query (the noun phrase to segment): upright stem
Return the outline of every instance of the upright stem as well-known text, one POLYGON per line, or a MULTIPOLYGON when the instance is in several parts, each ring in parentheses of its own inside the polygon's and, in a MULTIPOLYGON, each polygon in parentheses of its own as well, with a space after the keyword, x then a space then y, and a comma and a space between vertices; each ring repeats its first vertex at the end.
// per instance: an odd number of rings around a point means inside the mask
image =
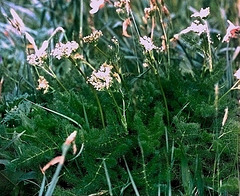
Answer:
POLYGON ((170 120, 168 107, 167 100, 164 90, 162 86, 161 80, 158 69, 154 65, 156 61, 155 61, 154 57, 150 52, 150 58, 152 62, 151 65, 151 69, 152 67, 155 73, 156 75, 157 73, 157 79, 160 89, 161 92, 163 97, 164 104, 166 109, 166 113, 168 126, 170 125, 170 120))
POLYGON ((231 90, 238 89, 236 86, 239 84, 240 80, 240 78, 227 92, 218 99, 218 102, 220 102, 220 100, 224 98, 231 90))
POLYGON ((80 0, 80 12, 79 27, 79 33, 80 41, 83 36, 83 0, 80 0))
POLYGON ((210 30, 209 30, 207 22, 204 22, 207 27, 207 33, 208 47, 208 55, 209 67, 209 71, 212 72, 213 70, 212 56, 211 47, 211 43, 210 30))
MULTIPOLYGON (((101 119, 103 128, 107 127, 105 125, 105 124, 103 112, 101 104, 99 98, 95 89, 90 85, 92 91, 96 99, 99 109, 101 119)), ((79 69, 77 69, 79 73, 80 73, 80 76, 81 74, 87 83, 87 77, 81 69, 80 67, 79 69)), ((95 70, 87 61, 83 61, 83 63, 88 65, 91 69, 95 70)), ((74 59, 70 59, 71 61, 75 66, 77 68, 77 64, 75 60, 74 59)))
POLYGON ((170 59, 170 54, 169 45, 169 41, 166 30, 163 20, 162 15, 162 13, 158 7, 157 11, 158 10, 160 18, 160 22, 162 29, 164 38, 166 42, 167 55, 168 67, 166 66, 167 77, 169 80, 170 75, 169 75, 170 59))
POLYGON ((103 112, 101 104, 98 96, 95 89, 91 88, 92 89, 92 93, 93 92, 97 102, 99 108, 100 114, 101 119, 103 128, 105 129, 106 126, 105 125, 103 112))
POLYGON ((121 122, 127 134, 127 125, 126 116, 125 115, 121 113, 120 108, 118 105, 118 104, 111 90, 107 91, 109 92, 109 94, 112 98, 116 107, 117 107, 117 111, 121 119, 121 122))

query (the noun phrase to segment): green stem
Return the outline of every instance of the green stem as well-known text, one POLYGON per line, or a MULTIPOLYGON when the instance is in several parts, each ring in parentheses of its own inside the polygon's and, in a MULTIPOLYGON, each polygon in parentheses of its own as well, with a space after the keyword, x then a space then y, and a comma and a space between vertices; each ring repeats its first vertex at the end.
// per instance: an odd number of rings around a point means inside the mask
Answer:
MULTIPOLYGON (((58 181, 60 172, 63 166, 63 163, 59 163, 55 172, 49 186, 45 195, 48 196, 52 196, 53 193, 55 189, 56 185, 58 181)), ((71 145, 69 144, 65 144, 64 142, 62 149, 62 156, 64 157, 64 161, 65 160, 67 152, 69 149, 71 145)))
POLYGON ((132 18, 135 29, 139 38, 141 37, 140 34, 140 33, 137 26, 135 18, 131 9, 130 10, 130 14, 132 18))
POLYGON ((110 97, 112 97, 112 98, 117 109, 117 111, 121 119, 121 122, 127 134, 127 123, 125 115, 121 113, 120 108, 118 105, 118 104, 114 96, 114 95, 111 90, 108 90, 110 97))
POLYGON ((61 82, 57 77, 56 75, 55 78, 56 80, 64 90, 68 93, 69 93, 69 92, 61 82))
POLYGON ((169 72, 170 64, 170 54, 169 45, 169 41, 165 27, 164 22, 163 24, 162 12, 159 10, 162 10, 158 8, 158 10, 157 8, 159 14, 161 27, 163 32, 163 34, 166 44, 167 49, 167 53, 168 67, 167 66, 165 67, 167 74, 167 75, 168 80, 170 76, 169 72))
POLYGON ((154 66, 154 65, 156 61, 152 53, 148 54, 150 55, 150 58, 152 63, 150 63, 151 67, 153 70, 156 76, 157 73, 157 79, 160 89, 160 90, 162 94, 164 103, 166 110, 166 114, 168 126, 170 126, 170 122, 169 111, 168 107, 167 100, 163 87, 161 82, 161 78, 158 70, 157 67, 154 66))
POLYGON ((95 89, 92 87, 91 86, 92 92, 93 92, 97 102, 99 108, 100 114, 101 119, 103 128, 105 129, 106 126, 105 125, 103 112, 101 104, 98 96, 95 89))
POLYGON ((99 51, 99 52, 105 56, 105 57, 110 58, 110 56, 109 56, 105 53, 96 45, 93 46, 99 51))
MULTIPOLYGON (((99 109, 101 119, 103 128, 105 129, 106 126, 105 125, 104 117, 102 107, 98 96, 96 91, 93 87, 92 85, 89 85, 96 99, 99 109)), ((77 69, 80 74, 80 76, 81 74, 87 83, 87 77, 81 69, 80 67, 79 69, 77 69)), ((74 59, 70 59, 71 61, 75 66, 76 68, 77 66, 77 64, 75 60, 74 59)), ((86 63, 95 70, 90 64, 85 61, 83 62, 86 63)))
POLYGON ((83 34, 83 0, 80 0, 80 12, 79 27, 79 35, 81 41, 83 34))
POLYGON ((234 90, 237 85, 240 81, 240 79, 226 92, 226 93, 220 97, 218 101, 220 102, 220 100, 224 98, 231 90, 234 90))
POLYGON ((144 177, 146 188, 145 186, 146 191, 146 195, 149 196, 149 191, 148 190, 149 184, 147 179, 146 168, 145 160, 143 147, 142 146, 139 136, 138 137, 138 142, 140 149, 142 158, 143 172, 143 179, 144 177))
POLYGON ((212 72, 213 70, 212 58, 211 43, 210 31, 208 27, 208 25, 206 21, 204 21, 204 22, 207 27, 207 33, 208 47, 208 52, 209 66, 209 71, 212 72))

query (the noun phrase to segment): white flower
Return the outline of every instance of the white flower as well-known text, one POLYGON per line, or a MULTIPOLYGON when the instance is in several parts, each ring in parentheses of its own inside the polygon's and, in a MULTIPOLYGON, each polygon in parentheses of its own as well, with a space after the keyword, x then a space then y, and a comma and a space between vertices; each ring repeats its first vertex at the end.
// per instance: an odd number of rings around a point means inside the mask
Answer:
POLYGON ((60 60, 63 57, 67 57, 67 58, 74 52, 78 49, 79 45, 77 42, 73 41, 69 42, 69 40, 66 44, 60 43, 62 42, 57 43, 54 49, 51 53, 54 57, 60 60))
POLYGON ((200 35, 205 32, 206 32, 208 28, 207 25, 208 24, 199 24, 199 20, 198 22, 197 20, 193 22, 192 21, 191 26, 188 27, 180 32, 179 34, 185 34, 191 31, 196 32, 194 33, 198 33, 198 35, 200 35))
POLYGON ((45 94, 48 90, 49 86, 48 82, 43 76, 39 76, 38 83, 39 83, 37 88, 35 89, 39 90, 43 89, 45 91, 43 93, 45 94))
POLYGON ((152 39, 146 36, 142 37, 140 37, 140 44, 143 45, 146 51, 150 51, 154 49, 158 49, 157 48, 153 43, 151 40, 152 39))
POLYGON ((35 54, 33 54, 27 55, 27 61, 30 65, 37 66, 41 66, 44 62, 44 58, 46 58, 47 53, 45 53, 46 55, 40 57, 35 54))
POLYGON ((183 34, 186 34, 192 31, 193 32, 197 33, 199 35, 203 34, 201 33, 206 33, 208 31, 208 27, 206 22, 203 24, 199 24, 201 23, 197 20, 193 21, 195 22, 192 22, 190 26, 183 30, 179 33, 174 35, 175 40, 176 39, 179 39, 179 36, 183 34))
POLYGON ((91 13, 89 14, 94 14, 98 12, 98 11, 104 4, 104 0, 91 0, 90 5, 91 9, 92 8, 89 12, 91 13))
POLYGON ((198 17, 203 18, 207 17, 210 13, 210 8, 208 7, 204 9, 202 7, 201 10, 198 12, 196 12, 191 15, 191 17, 198 17))
POLYGON ((113 67, 114 66, 109 65, 106 63, 104 63, 99 69, 98 71, 93 71, 90 78, 88 78, 87 82, 88 82, 93 85, 93 86, 96 90, 101 91, 105 89, 107 89, 112 85, 113 81, 113 79, 111 71, 113 67))
POLYGON ((102 35, 103 37, 103 34, 101 30, 96 30, 94 31, 89 35, 84 37, 83 38, 83 42, 86 43, 90 43, 98 41, 98 40, 102 35))

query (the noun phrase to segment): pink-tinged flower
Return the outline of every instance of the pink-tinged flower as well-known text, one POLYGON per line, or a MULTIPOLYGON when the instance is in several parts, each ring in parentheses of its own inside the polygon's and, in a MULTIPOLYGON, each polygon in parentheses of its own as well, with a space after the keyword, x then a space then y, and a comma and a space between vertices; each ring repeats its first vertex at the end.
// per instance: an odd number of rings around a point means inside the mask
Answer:
POLYGON ((198 17, 203 18, 207 17, 210 13, 210 8, 208 7, 204 9, 202 7, 201 10, 198 12, 196 12, 191 15, 191 17, 198 17))
POLYGON ((90 5, 91 9, 92 8, 89 12, 91 13, 89 14, 94 14, 98 12, 98 10, 104 6, 104 0, 91 0, 90 5))
POLYGON ((27 39, 34 49, 35 52, 33 54, 27 55, 27 59, 28 63, 34 66, 40 66, 44 63, 44 59, 47 57, 47 53, 46 51, 48 47, 49 43, 49 41, 45 40, 42 44, 42 45, 38 50, 38 47, 37 47, 33 37, 29 34, 30 33, 25 32, 26 39, 27 39))
POLYGON ((77 131, 75 131, 71 133, 67 138, 64 144, 67 145, 71 145, 72 142, 74 142, 77 134, 77 131))
POLYGON ((96 90, 101 91, 106 90, 104 89, 109 89, 113 83, 113 74, 111 70, 112 70, 113 66, 106 63, 105 63, 100 66, 99 70, 94 70, 91 75, 91 77, 87 79, 87 82, 91 84, 96 90))
POLYGON ((227 21, 229 24, 229 26, 228 26, 226 34, 223 39, 222 42, 229 42, 230 40, 230 38, 236 38, 240 30, 240 26, 235 26, 231 21, 227 20, 227 21))
POLYGON ((45 174, 45 172, 49 167, 54 165, 58 163, 62 164, 63 165, 65 157, 63 156, 58 156, 54 158, 49 162, 42 168, 40 168, 42 173, 45 174))
POLYGON ((13 18, 12 21, 10 18, 9 20, 12 26, 21 33, 25 33, 26 29, 25 30, 25 26, 22 20, 19 16, 14 9, 13 10, 11 7, 10 12, 13 18))
POLYGON ((64 57, 68 58, 70 55, 78 49, 79 45, 76 41, 69 41, 65 44, 60 42, 56 44, 55 49, 53 49, 52 53, 51 51, 52 56, 53 56, 59 60, 64 57))
POLYGON ((158 49, 157 48, 153 43, 151 39, 152 38, 150 38, 146 36, 142 37, 140 37, 140 43, 143 47, 144 45, 144 47, 146 51, 150 51, 154 49, 158 49))
POLYGON ((39 90, 43 89, 44 91, 44 95, 48 90, 49 86, 48 82, 43 76, 39 76, 38 83, 39 83, 37 88, 35 89, 39 90))
POLYGON ((234 75, 239 81, 240 78, 240 69, 238 69, 234 75))
POLYGON ((132 23, 131 22, 130 18, 128 18, 125 20, 124 21, 122 25, 122 35, 126 37, 132 37, 128 34, 127 30, 128 26, 132 23))

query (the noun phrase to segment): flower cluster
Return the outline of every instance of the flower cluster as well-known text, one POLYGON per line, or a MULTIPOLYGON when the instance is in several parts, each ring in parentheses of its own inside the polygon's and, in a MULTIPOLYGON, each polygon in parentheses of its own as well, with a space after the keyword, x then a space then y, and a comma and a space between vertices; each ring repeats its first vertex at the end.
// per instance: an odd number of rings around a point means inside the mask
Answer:
POLYGON ((196 21, 192 22, 190 26, 183 30, 178 34, 174 35, 175 38, 178 38, 179 35, 186 34, 189 32, 192 32, 190 31, 197 33, 199 35, 200 35, 205 32, 207 32, 208 26, 207 28, 207 24, 200 24, 198 20, 194 20, 196 21))
POLYGON ((129 5, 130 1, 131 0, 119 0, 121 1, 114 2, 114 7, 117 8, 116 11, 118 14, 123 13, 124 13, 124 9, 126 9, 127 13, 129 13, 130 7, 130 3, 129 5))
POLYGON ((96 90, 101 91, 105 89, 107 89, 111 86, 113 82, 113 78, 114 76, 111 71, 113 67, 113 66, 106 63, 105 63, 101 65, 98 71, 93 71, 90 78, 88 78, 87 82, 91 84, 96 90))
POLYGON ((207 17, 210 13, 210 8, 208 7, 204 9, 202 7, 201 9, 198 13, 197 11, 192 14, 191 17, 200 17, 202 19, 207 17))
POLYGON ((54 49, 51 53, 54 57, 60 60, 60 59, 64 57, 68 57, 74 52, 78 49, 79 45, 76 41, 73 41, 69 42, 69 40, 66 44, 60 43, 62 42, 57 43, 54 49))
POLYGON ((111 40, 115 45, 119 45, 119 43, 118 39, 114 36, 111 40))
POLYGON ((160 49, 154 45, 151 39, 152 38, 150 38, 146 36, 142 37, 140 37, 140 43, 143 47, 144 45, 145 50, 148 52, 153 50, 154 49, 160 49))
POLYGON ((183 30, 179 33, 174 35, 174 38, 177 39, 178 39, 180 35, 185 34, 190 32, 194 32, 200 35, 203 33, 208 33, 208 27, 207 23, 203 18, 207 17, 209 15, 210 11, 209 7, 204 9, 202 8, 198 13, 197 11, 191 15, 191 17, 200 18, 202 22, 201 24, 200 20, 194 20, 194 22, 192 22, 190 26, 183 30))
POLYGON ((44 62, 45 58, 46 60, 47 54, 46 52, 44 53, 40 56, 36 55, 35 53, 33 54, 27 55, 27 61, 30 65, 37 66, 42 66, 44 62))
POLYGON ((150 17, 154 12, 156 9, 156 7, 151 7, 149 8, 145 8, 144 11, 144 15, 145 19, 151 18, 150 17))
POLYGON ((38 87, 35 89, 39 90, 43 89, 45 91, 43 93, 45 94, 48 90, 49 89, 49 85, 47 80, 42 76, 39 76, 38 83, 38 87))
POLYGON ((85 43, 89 43, 96 42, 102 35, 103 37, 103 35, 102 31, 98 30, 100 31, 97 30, 93 32, 89 35, 84 37, 83 38, 83 42, 85 43))

